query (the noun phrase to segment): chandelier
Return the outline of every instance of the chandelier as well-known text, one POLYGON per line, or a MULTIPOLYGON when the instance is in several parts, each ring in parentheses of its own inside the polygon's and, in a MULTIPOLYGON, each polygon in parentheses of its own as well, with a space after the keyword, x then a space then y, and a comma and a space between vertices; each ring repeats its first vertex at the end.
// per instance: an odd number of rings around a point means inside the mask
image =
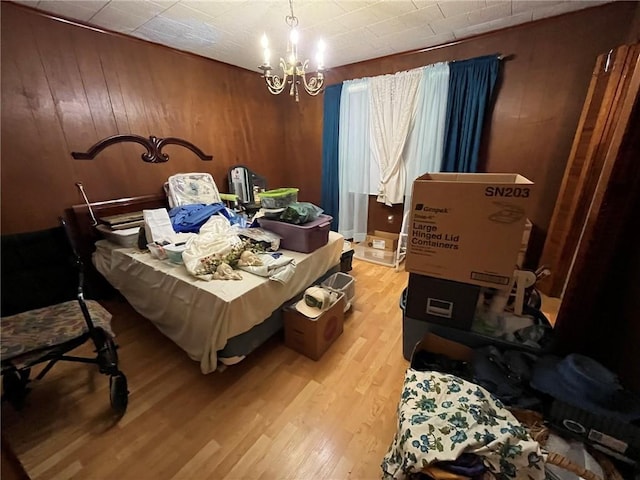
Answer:
POLYGON ((286 58, 280 58, 280 67, 283 73, 281 77, 272 73, 272 67, 270 63, 270 53, 268 40, 265 33, 262 37, 261 44, 263 48, 263 64, 259 67, 266 82, 268 90, 273 94, 281 94, 289 83, 289 95, 294 97, 297 103, 299 99, 299 87, 301 83, 308 94, 314 96, 321 92, 324 84, 324 55, 325 45, 321 40, 318 44, 318 51, 316 56, 317 70, 314 75, 308 75, 306 71, 309 64, 308 60, 301 61, 298 57, 298 46, 299 34, 297 29, 298 20, 293 11, 293 0, 289 0, 290 14, 284 18, 289 28, 289 36, 287 44, 287 53, 286 58))

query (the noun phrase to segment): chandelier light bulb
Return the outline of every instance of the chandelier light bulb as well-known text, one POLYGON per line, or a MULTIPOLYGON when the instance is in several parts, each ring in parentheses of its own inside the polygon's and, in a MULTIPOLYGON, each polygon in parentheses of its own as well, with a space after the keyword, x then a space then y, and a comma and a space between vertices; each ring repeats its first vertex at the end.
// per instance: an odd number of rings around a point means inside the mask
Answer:
POLYGON ((322 54, 324 53, 326 49, 326 45, 324 41, 321 38, 318 42, 318 53, 322 54))
POLYGON ((268 47, 268 39, 265 32, 264 32, 261 38, 261 45, 263 49, 267 49, 268 47))
POLYGON ((296 28, 292 28, 290 34, 290 40, 293 45, 297 45, 299 38, 299 34, 297 29, 296 28))

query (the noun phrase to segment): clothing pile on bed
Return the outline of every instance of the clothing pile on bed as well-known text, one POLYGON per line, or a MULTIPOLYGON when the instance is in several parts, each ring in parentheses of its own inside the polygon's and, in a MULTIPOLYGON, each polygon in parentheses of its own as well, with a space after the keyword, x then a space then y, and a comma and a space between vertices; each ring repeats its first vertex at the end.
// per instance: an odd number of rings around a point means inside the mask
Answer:
POLYGON ((238 270, 249 272, 282 283, 288 282, 295 272, 295 260, 278 252, 281 238, 271 232, 248 225, 246 219, 225 206, 221 201, 217 188, 210 174, 198 173, 173 175, 169 179, 166 189, 171 208, 168 213, 165 209, 145 210, 145 225, 147 240, 156 244, 184 245, 181 257, 187 271, 196 277, 209 280, 242 280, 242 275, 238 270))

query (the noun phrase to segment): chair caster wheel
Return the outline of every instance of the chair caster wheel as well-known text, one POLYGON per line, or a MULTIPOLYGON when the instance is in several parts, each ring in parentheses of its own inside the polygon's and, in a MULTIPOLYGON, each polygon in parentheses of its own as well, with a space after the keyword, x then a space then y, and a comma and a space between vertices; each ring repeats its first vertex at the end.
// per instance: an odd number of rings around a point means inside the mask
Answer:
POLYGON ((118 414, 120 415, 124 414, 127 408, 129 390, 128 392, 127 380, 124 374, 120 373, 110 377, 110 400, 112 409, 118 414))
POLYGON ((19 411, 24 407, 25 403, 26 397, 30 389, 28 388, 30 369, 28 369, 21 371, 13 370, 3 374, 2 381, 4 394, 3 395, 3 400, 7 400, 15 410, 19 411))

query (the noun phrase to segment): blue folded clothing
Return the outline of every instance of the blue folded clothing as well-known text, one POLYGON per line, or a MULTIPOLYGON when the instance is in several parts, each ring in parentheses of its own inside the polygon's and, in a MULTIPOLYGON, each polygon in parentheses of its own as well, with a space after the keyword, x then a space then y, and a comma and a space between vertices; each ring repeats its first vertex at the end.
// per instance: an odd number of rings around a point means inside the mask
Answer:
POLYGON ((223 203, 215 203, 213 204, 191 204, 174 207, 169 211, 169 215, 173 228, 177 232, 187 232, 198 233, 202 225, 213 215, 219 213, 225 214, 226 209, 223 203))

